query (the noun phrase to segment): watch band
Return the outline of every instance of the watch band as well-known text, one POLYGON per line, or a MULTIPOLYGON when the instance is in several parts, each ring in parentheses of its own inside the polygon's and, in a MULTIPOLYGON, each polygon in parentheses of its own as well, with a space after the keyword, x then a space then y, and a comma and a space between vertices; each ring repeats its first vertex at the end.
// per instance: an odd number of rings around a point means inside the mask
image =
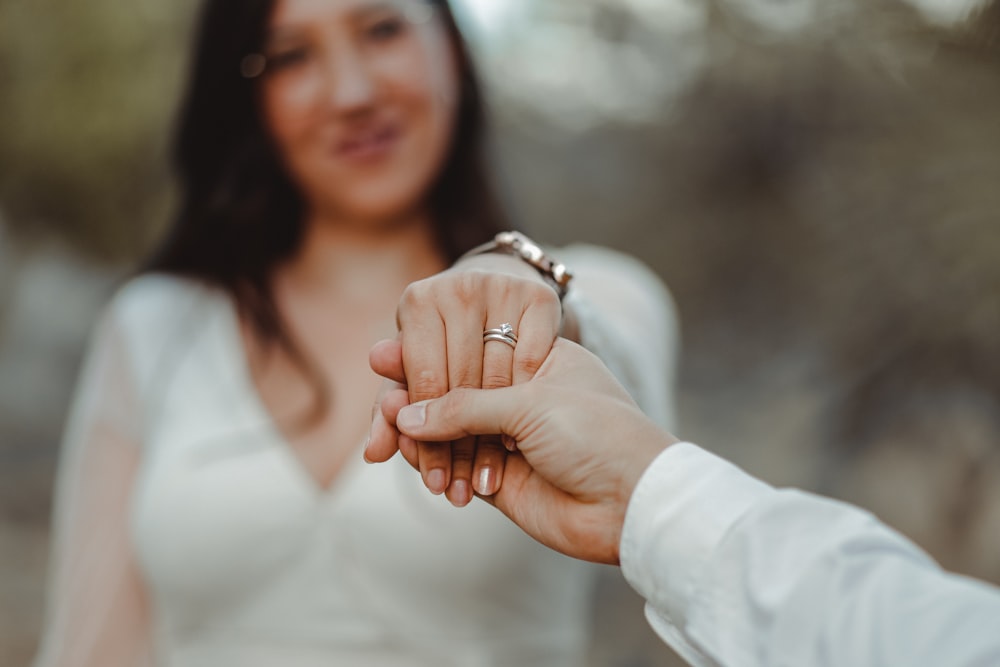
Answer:
POLYGON ((505 231, 497 234, 493 240, 478 246, 463 254, 460 259, 482 254, 493 253, 500 253, 509 254, 519 258, 537 270, 542 276, 556 291, 561 301, 564 297, 568 290, 572 275, 565 265, 545 253, 539 245, 520 232, 514 231, 505 231))

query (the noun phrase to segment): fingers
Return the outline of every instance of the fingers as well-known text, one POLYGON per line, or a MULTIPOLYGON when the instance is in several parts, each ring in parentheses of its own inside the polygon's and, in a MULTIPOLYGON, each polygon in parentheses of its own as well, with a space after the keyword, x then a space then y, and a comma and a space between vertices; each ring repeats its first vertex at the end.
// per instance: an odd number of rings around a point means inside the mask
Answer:
POLYGON ((561 319, 561 312, 557 300, 553 302, 546 302, 533 305, 526 309, 520 320, 518 342, 514 351, 512 376, 513 384, 520 384, 528 381, 534 376, 548 355, 557 336, 561 319))
POLYGON ((460 301, 444 308, 443 316, 445 329, 446 349, 446 361, 448 380, 448 389, 463 388, 477 388, 481 386, 484 361, 484 351, 482 335, 484 314, 460 301))
POLYGON ((524 411, 532 406, 530 398, 523 395, 531 385, 520 385, 512 387, 488 390, 458 389, 439 399, 408 405, 399 410, 396 416, 396 425, 400 432, 412 438, 430 441, 443 441, 456 440, 467 436, 502 433, 518 438, 518 426, 525 418, 524 411))
POLYGON ((452 480, 445 495, 451 503, 457 507, 463 507, 471 501, 473 496, 471 482, 473 470, 473 463, 476 450, 476 440, 472 437, 461 437, 454 440, 451 449, 451 472, 452 480))
MULTIPOLYGON (((494 494, 501 486, 507 451, 504 442, 497 433, 478 437, 473 470, 473 487, 479 495, 488 496, 494 494)), ((512 371, 516 348, 502 341, 488 340, 483 345, 482 389, 496 389, 510 386, 512 382, 512 371)), ((512 322, 506 321, 490 328, 499 328, 512 322)), ((517 330, 518 320, 513 320, 513 330, 517 330)))
POLYGON ((451 482, 453 453, 450 443, 416 442, 418 467, 426 487, 435 495, 439 495, 445 492, 451 482))
POLYGON ((364 450, 364 460, 369 463, 380 463, 388 460, 397 452, 399 434, 393 427, 388 424, 380 411, 376 410, 371 424, 368 442, 364 450))
POLYGON ((444 323, 436 312, 428 316, 413 318, 401 331, 402 357, 404 373, 411 403, 442 396, 448 389, 447 351, 444 323))
MULTIPOLYGON (((406 290, 398 313, 403 374, 407 385, 409 401, 414 402, 440 396, 447 391, 449 382, 448 373, 446 331, 444 322, 436 309, 421 308, 419 291, 411 287, 406 290)), ((417 440, 411 443, 405 443, 414 460, 407 459, 420 471, 425 485, 432 493, 439 494, 445 491, 452 479, 451 455, 447 445, 439 443, 427 443, 417 440)), ((395 351, 388 345, 374 347, 369 359, 374 365, 383 362, 389 362, 383 370, 397 371, 395 351)))
POLYGON ((500 436, 492 435, 478 437, 476 442, 475 457, 472 468, 473 480, 473 487, 478 495, 489 496, 496 492, 501 485, 506 457, 508 452, 504 443, 500 436))
MULTIPOLYGON (((482 313, 468 303, 466 290, 457 290, 455 299, 442 304, 447 346, 447 363, 449 388, 480 388, 483 369, 482 313)), ((472 500, 473 462, 476 452, 476 442, 474 438, 466 438, 455 442, 451 448, 433 444, 420 445, 422 467, 427 459, 431 471, 426 479, 439 480, 445 477, 448 485, 446 497, 456 506, 463 507, 472 500)), ((435 490, 429 483, 428 488, 435 490)))
MULTIPOLYGON (((451 271, 411 285, 404 293, 396 316, 401 333, 399 343, 388 341, 377 344, 370 353, 370 364, 379 375, 407 383, 409 401, 415 403, 443 396, 451 388, 500 388, 532 378, 546 357, 559 329, 561 313, 558 299, 549 288, 532 280, 491 271, 451 271), (508 322, 521 337, 515 349, 501 340, 483 341, 484 328, 497 328, 508 322)), ((451 448, 413 437, 416 461, 427 487, 436 494, 444 490, 451 503, 461 506, 472 500, 473 491, 488 496, 500 488, 508 448, 494 429, 486 438, 456 440, 451 448)), ((373 456, 383 456, 387 446, 376 440, 373 456)))
POLYGON ((366 461, 371 463, 388 461, 398 449, 398 442, 399 432, 394 426, 396 414, 408 401, 406 390, 400 384, 385 380, 382 384, 376 397, 372 412, 372 420, 367 443, 364 450, 364 457, 366 461))
POLYGON ((402 343, 397 339, 395 340, 382 340, 375 344, 369 352, 369 362, 372 369, 376 374, 400 384, 405 384, 406 380, 404 372, 402 350, 402 343))
POLYGON ((373 371, 387 379, 382 384, 376 397, 368 440, 364 452, 364 459, 370 463, 383 462, 391 458, 400 446, 398 441, 399 433, 394 427, 396 412, 410 401, 404 385, 405 379, 402 360, 402 344, 397 340, 384 340, 375 344, 369 354, 369 362, 373 371))
POLYGON ((400 453, 404 458, 414 469, 419 470, 417 442, 405 435, 400 435, 398 440, 400 453))

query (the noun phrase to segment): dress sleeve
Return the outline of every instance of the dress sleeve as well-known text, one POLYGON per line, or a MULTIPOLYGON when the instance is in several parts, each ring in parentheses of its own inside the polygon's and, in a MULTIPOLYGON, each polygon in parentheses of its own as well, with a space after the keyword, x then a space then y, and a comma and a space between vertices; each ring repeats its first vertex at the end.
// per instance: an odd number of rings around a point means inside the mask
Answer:
POLYGON ((152 664, 147 604, 130 537, 131 496, 141 455, 139 400, 124 329, 113 307, 105 313, 94 332, 75 395, 62 445, 56 487, 46 622, 35 667, 133 667, 152 664))
POLYGON ((660 279, 638 260, 618 252, 594 246, 576 245, 562 249, 558 254, 574 273, 573 283, 565 301, 565 307, 576 318, 580 343, 601 358, 631 394, 645 414, 663 428, 676 429, 674 395, 679 335, 676 313, 672 298, 660 279))

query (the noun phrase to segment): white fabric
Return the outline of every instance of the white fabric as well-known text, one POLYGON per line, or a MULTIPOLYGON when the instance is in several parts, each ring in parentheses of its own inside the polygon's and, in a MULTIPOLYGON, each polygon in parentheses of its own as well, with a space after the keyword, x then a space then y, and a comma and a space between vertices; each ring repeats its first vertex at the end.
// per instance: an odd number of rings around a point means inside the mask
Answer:
POLYGON ((859 508, 794 490, 776 490, 695 445, 684 443, 668 447, 645 472, 630 501, 621 542, 621 565, 627 580, 647 599, 647 619, 660 636, 691 664, 750 667, 767 665, 952 667, 1000 665, 1000 590, 985 583, 943 572, 924 552, 859 508))
MULTIPOLYGON (((64 445, 56 515, 57 531, 49 616, 38 667, 130 667, 148 660, 165 667, 280 667, 435 665, 477 666, 578 665, 585 661, 592 567, 545 550, 484 502, 457 509, 426 491, 418 475, 399 457, 384 465, 366 466, 359 450, 328 492, 321 490, 283 440, 262 405, 247 370, 233 305, 221 292, 177 278, 149 275, 132 281, 115 297, 94 337, 64 445)), ((662 285, 635 261, 592 248, 564 249, 559 256, 579 274, 572 308, 580 310, 586 343, 615 366, 659 422, 671 413, 668 370, 674 354, 674 317, 662 285)))

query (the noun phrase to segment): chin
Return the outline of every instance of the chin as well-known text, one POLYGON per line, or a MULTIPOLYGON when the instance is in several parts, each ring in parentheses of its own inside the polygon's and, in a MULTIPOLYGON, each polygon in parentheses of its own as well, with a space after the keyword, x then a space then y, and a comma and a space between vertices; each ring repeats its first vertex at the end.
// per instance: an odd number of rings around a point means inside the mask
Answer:
POLYGON ((334 217, 344 220, 355 227, 371 229, 387 230, 403 226, 412 222, 414 213, 420 210, 422 206, 420 199, 391 200, 385 199, 369 201, 356 202, 346 205, 342 204, 335 209, 340 213, 334 217))
POLYGON ((339 198, 339 209, 344 212, 345 217, 359 221, 369 221, 380 226, 397 224, 402 220, 410 217, 424 206, 427 191, 426 187, 416 187, 417 184, 406 184, 410 187, 384 187, 379 183, 379 187, 367 187, 359 185, 353 189, 349 197, 339 198))

